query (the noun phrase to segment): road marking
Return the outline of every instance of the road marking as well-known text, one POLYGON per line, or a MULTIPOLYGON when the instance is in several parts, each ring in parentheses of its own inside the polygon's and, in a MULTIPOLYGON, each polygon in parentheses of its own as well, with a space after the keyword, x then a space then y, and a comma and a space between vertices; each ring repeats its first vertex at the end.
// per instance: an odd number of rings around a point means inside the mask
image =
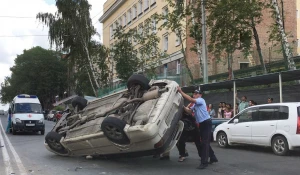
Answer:
MULTIPOLYGON (((7 150, 6 147, 2 134, 1 130, 0 132, 0 141, 1 145, 2 145, 4 146, 0 148, 2 150, 2 154, 5 168, 6 175, 8 175, 12 173, 13 173, 12 166, 11 168, 10 158, 7 150)), ((1 119, 0 121, 1 123, 1 119)))
MULTIPOLYGON (((4 134, 4 136, 11 151, 14 157, 16 162, 19 169, 20 175, 27 175, 26 170, 20 158, 12 145, 6 134, 4 134)), ((0 125, 3 132, 4 133, 5 133, 4 128, 3 128, 1 120, 0 121, 0 125)))

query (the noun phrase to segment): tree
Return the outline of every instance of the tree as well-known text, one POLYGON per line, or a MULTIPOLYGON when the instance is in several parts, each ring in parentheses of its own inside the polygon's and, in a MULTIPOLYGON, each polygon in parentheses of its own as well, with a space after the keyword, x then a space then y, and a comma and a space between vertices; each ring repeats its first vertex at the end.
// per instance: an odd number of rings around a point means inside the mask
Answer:
POLYGON ((17 56, 15 60, 15 65, 10 69, 12 73, 11 77, 6 77, 4 83, 1 84, 1 91, 0 93, 2 97, 1 100, 3 103, 7 103, 11 101, 16 95, 21 94, 29 94, 38 96, 44 108, 48 108, 54 101, 56 95, 62 96, 67 87, 67 65, 66 60, 62 60, 59 53, 50 50, 46 50, 40 47, 35 47, 28 50, 24 50, 22 54, 17 56))
POLYGON ((115 63, 116 61, 116 70, 118 74, 118 78, 119 78, 125 81, 135 72, 138 70, 139 61, 137 56, 137 52, 134 48, 131 42, 132 42, 132 36, 134 35, 134 31, 132 30, 127 31, 129 32, 125 32, 123 28, 120 26, 118 27, 117 27, 114 33, 114 39, 116 39, 116 42, 114 46, 111 50, 112 58, 113 56, 115 63))
POLYGON ((38 13, 36 17, 38 19, 45 25, 49 27, 49 38, 51 46, 54 44, 60 50, 67 51, 72 59, 86 59, 89 66, 86 66, 87 72, 91 74, 90 78, 91 77, 90 81, 91 85, 95 84, 98 89, 101 87, 99 80, 96 74, 97 69, 93 63, 89 47, 91 41, 91 37, 96 33, 91 20, 89 11, 91 7, 87 0, 56 0, 57 11, 53 14, 49 13, 38 13))
POLYGON ((182 0, 173 1, 171 0, 166 0, 168 4, 168 6, 173 10, 167 13, 169 14, 160 14, 156 16, 159 21, 163 21, 163 24, 158 28, 161 30, 164 28, 176 34, 179 38, 181 46, 181 52, 183 55, 183 60, 188 72, 189 77, 192 84, 194 83, 194 79, 192 73, 192 72, 187 63, 186 49, 183 43, 186 41, 186 26, 187 22, 186 20, 191 14, 188 8, 184 5, 184 1, 182 0))
POLYGON ((283 53, 285 59, 287 63, 288 68, 291 70, 295 70, 296 68, 294 60, 292 54, 290 46, 288 42, 286 34, 284 30, 282 18, 280 14, 280 12, 277 0, 271 0, 271 2, 270 6, 272 9, 273 14, 272 16, 275 20, 275 25, 272 26, 272 29, 270 34, 270 38, 271 40, 273 39, 279 41, 281 41, 282 45, 283 53))
POLYGON ((225 52, 227 55, 229 79, 232 79, 233 72, 232 71, 232 61, 233 63, 232 54, 237 50, 241 50, 246 57, 249 54, 252 43, 251 41, 252 35, 251 30, 245 21, 252 20, 252 16, 248 17, 241 9, 245 8, 248 4, 244 1, 236 0, 227 0, 215 1, 211 0, 207 3, 207 7, 209 11, 208 22, 210 29, 210 39, 209 50, 214 53, 217 58, 221 57, 225 52))

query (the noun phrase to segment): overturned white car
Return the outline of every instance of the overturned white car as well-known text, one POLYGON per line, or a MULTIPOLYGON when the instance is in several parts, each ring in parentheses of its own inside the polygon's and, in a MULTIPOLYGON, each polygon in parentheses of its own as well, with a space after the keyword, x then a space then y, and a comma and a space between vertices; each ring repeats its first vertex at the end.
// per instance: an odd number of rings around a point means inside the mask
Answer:
POLYGON ((69 113, 65 113, 50 132, 45 136, 45 145, 48 150, 59 155, 66 156, 90 155, 119 156, 138 156, 157 155, 170 150, 175 146, 180 136, 183 129, 183 122, 179 121, 182 115, 183 103, 183 98, 177 91, 178 83, 168 80, 149 80, 143 76, 138 74, 134 74, 129 79, 127 83, 128 89, 108 96, 88 102, 84 99, 79 97, 73 100, 72 104, 76 109, 69 113))

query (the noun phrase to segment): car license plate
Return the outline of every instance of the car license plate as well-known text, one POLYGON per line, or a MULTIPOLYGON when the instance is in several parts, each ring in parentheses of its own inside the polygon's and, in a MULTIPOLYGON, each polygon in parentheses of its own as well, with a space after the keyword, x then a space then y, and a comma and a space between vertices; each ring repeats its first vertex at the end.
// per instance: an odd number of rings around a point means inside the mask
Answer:
POLYGON ((26 124, 26 126, 35 126, 35 124, 34 124, 28 123, 30 124, 26 124))

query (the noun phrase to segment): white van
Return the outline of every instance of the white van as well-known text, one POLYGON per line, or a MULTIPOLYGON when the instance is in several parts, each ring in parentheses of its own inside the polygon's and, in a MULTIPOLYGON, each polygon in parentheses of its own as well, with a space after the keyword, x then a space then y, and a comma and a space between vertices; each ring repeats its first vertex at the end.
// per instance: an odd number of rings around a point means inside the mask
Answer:
POLYGON ((44 117, 42 112, 42 108, 39 100, 37 96, 36 95, 32 95, 20 94, 22 95, 17 95, 13 100, 11 104, 9 109, 9 113, 11 116, 11 129, 10 131, 15 135, 17 131, 30 131, 39 132, 39 130, 43 136, 45 131, 44 117))
POLYGON ((275 103, 273 104, 267 104, 254 106, 247 108, 242 111, 229 121, 224 123, 217 126, 214 132, 214 139, 220 147, 227 147, 228 145, 239 144, 248 144, 264 146, 268 147, 272 147, 273 152, 277 155, 286 155, 289 150, 294 150, 300 147, 300 103, 275 103))

